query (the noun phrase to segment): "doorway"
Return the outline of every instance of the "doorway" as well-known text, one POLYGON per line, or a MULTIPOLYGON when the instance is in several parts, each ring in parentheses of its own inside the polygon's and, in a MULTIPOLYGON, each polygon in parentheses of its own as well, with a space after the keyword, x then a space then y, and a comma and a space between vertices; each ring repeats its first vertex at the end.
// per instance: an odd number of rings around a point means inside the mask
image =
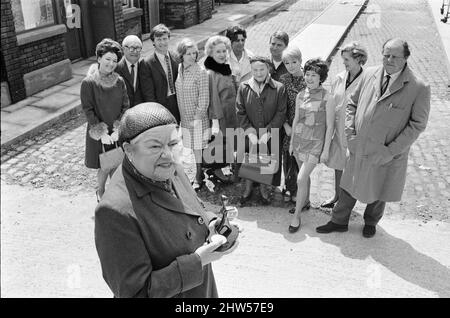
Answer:
POLYGON ((150 30, 155 26, 159 24, 160 22, 160 17, 159 12, 160 8, 159 4, 159 0, 148 0, 149 4, 149 18, 150 30))
POLYGON ((83 58, 84 53, 83 44, 83 39, 81 31, 81 17, 80 0, 58 0, 58 5, 59 15, 61 18, 61 22, 67 26, 67 30, 64 36, 68 58, 73 62, 83 58))

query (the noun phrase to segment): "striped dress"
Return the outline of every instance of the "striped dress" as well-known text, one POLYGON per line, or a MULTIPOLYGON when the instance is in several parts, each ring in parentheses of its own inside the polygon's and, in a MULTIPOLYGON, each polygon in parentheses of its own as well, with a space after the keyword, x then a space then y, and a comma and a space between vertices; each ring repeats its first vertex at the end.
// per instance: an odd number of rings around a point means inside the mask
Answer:
POLYGON ((298 93, 296 103, 297 110, 299 115, 298 120, 293 132, 293 153, 296 158, 303 162, 318 163, 323 149, 325 139, 326 127, 326 106, 329 95, 326 89, 320 86, 318 88, 310 90, 306 88, 298 93))

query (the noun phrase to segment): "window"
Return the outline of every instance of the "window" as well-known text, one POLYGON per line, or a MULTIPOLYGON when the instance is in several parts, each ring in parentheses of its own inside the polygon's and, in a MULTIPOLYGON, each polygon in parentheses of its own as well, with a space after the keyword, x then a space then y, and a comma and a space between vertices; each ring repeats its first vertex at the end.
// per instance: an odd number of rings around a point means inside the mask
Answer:
POLYGON ((122 5, 123 9, 138 7, 137 8, 139 7, 139 1, 133 0, 122 0, 122 5))
POLYGON ((12 10, 15 24, 16 32, 21 32, 37 28, 48 25, 53 25, 55 22, 53 2, 52 0, 11 0, 12 10))

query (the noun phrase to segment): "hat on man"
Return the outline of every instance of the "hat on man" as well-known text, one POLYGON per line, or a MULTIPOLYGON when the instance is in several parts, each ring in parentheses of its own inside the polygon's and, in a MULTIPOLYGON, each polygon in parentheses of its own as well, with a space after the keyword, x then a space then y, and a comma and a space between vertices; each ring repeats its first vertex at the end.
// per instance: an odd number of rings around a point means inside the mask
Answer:
POLYGON ((122 117, 120 121, 119 132, 119 145, 123 145, 123 142, 128 142, 145 131, 154 127, 172 124, 178 124, 175 118, 167 108, 158 103, 152 102, 145 102, 137 105, 127 110, 122 117))

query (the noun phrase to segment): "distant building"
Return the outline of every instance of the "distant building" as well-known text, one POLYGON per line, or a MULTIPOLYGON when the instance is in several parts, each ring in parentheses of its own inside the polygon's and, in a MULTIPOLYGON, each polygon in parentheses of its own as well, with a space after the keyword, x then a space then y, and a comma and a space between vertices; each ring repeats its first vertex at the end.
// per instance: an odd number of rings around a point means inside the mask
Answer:
POLYGON ((95 45, 106 36, 120 42, 127 34, 135 34, 142 38, 142 33, 149 33, 152 27, 159 23, 164 23, 170 27, 185 28, 204 21, 210 17, 214 0, 1 0, 1 69, 2 107, 10 103, 14 103, 72 77, 71 63, 95 55, 95 45))

